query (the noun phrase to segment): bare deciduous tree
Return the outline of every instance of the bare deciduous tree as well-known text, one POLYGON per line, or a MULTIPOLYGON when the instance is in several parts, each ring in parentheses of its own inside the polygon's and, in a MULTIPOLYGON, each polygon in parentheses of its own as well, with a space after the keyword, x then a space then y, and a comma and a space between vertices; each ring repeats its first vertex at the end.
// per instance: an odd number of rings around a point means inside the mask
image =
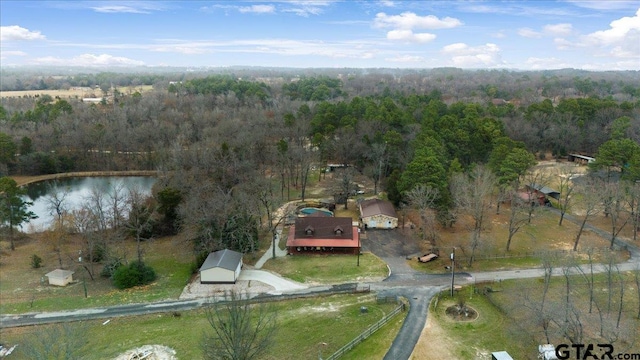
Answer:
POLYGON ((452 188, 451 192, 454 198, 454 202, 459 209, 469 214, 474 219, 474 224, 472 229, 471 252, 469 259, 469 267, 473 263, 475 251, 480 244, 481 231, 483 230, 485 216, 491 204, 491 196, 496 183, 495 178, 491 171, 481 166, 477 166, 468 174, 455 174, 451 183, 452 188))
POLYGON ((405 194, 410 204, 419 212, 422 224, 422 240, 429 240, 435 246, 438 236, 435 230, 435 215, 432 210, 435 202, 440 195, 438 190, 428 185, 419 184, 405 194))
POLYGON ((602 197, 605 214, 610 220, 611 229, 610 248, 613 249, 616 237, 623 229, 629 221, 629 217, 622 217, 626 194, 624 191, 623 184, 618 181, 611 181, 613 182, 608 182, 603 185, 601 197, 602 197))
POLYGON ((213 360, 223 359, 244 360, 252 360, 264 355, 273 343, 275 334, 278 328, 277 323, 277 312, 264 304, 251 304, 248 297, 237 291, 225 291, 225 301, 214 303, 205 309, 206 316, 211 330, 204 333, 202 345, 204 359, 213 360))
POLYGON ((127 195, 129 207, 128 222, 124 225, 134 236, 136 241, 137 259, 139 264, 143 263, 142 259, 143 255, 142 242, 150 240, 150 234, 152 226, 152 217, 153 209, 148 202, 148 198, 140 189, 130 188, 127 195))
POLYGON ((26 358, 36 360, 78 360, 83 358, 82 349, 86 344, 88 340, 88 326, 82 323, 74 322, 67 322, 39 328, 27 335, 18 348, 18 353, 22 353, 26 358))
POLYGON ((59 187, 56 181, 49 187, 50 194, 46 198, 47 209, 55 216, 55 222, 53 225, 53 230, 56 241, 54 248, 57 254, 60 268, 63 268, 62 255, 62 244, 64 240, 65 226, 64 220, 67 213, 67 198, 70 192, 70 188, 66 188, 59 190, 59 187))
POLYGON ((584 182, 579 185, 579 191, 582 195, 579 205, 581 208, 581 212, 583 213, 578 232, 574 243, 573 250, 577 250, 580 238, 589 219, 590 219, 601 211, 601 197, 598 195, 602 192, 597 190, 603 184, 590 179, 585 179, 584 182))
POLYGON ((570 206, 572 198, 572 193, 575 187, 573 180, 576 174, 572 167, 564 166, 560 170, 557 174, 559 179, 559 187, 560 197, 558 202, 560 213, 559 226, 562 226, 563 219, 570 206))
MULTIPOLYGON (((522 200, 514 190, 511 195, 511 203, 509 216, 508 231, 508 237, 506 247, 506 252, 510 251, 510 247, 512 240, 514 236, 529 220, 528 213, 526 210, 528 208, 528 204, 524 204, 522 200)), ((517 185, 515 188, 517 189, 517 185)))

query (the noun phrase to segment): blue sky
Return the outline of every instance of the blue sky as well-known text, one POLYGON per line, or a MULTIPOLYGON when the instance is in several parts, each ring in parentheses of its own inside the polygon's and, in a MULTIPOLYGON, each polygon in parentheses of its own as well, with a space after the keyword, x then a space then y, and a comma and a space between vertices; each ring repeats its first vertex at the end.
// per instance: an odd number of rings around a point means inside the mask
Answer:
POLYGON ((37 1, 0 0, 0 65, 131 66, 235 66, 299 67, 418 68, 454 67, 480 69, 509 69, 532 70, 570 68, 593 70, 640 70, 640 1, 607 0, 599 1, 562 0, 558 1, 313 1, 37 1))

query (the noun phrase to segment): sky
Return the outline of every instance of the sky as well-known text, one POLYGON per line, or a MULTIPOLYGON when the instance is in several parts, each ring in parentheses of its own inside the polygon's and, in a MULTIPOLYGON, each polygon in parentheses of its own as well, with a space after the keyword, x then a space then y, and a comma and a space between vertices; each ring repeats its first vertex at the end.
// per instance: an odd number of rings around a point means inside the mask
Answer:
POLYGON ((552 1, 486 1, 482 0, 438 1, 332 1, 328 0, 214 1, 24 1, 0 0, 0 66, 29 65, 70 66, 143 66, 212 67, 247 66, 314 68, 440 68, 536 70, 570 68, 599 71, 606 70, 640 70, 640 1, 607 0, 599 1, 564 0, 552 1))

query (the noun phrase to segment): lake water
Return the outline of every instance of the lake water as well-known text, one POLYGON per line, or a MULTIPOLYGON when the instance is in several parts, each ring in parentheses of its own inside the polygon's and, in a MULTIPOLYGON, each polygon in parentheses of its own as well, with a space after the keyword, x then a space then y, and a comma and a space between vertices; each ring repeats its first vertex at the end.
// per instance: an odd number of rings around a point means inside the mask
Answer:
POLYGON ((146 195, 151 194, 151 189, 157 179, 152 177, 126 176, 128 177, 90 177, 72 178, 44 181, 30 184, 26 186, 27 194, 26 199, 34 204, 28 209, 34 213, 39 217, 27 223, 23 224, 23 231, 31 233, 45 230, 53 224, 55 214, 55 210, 51 210, 51 196, 57 193, 61 198, 63 193, 67 193, 64 198, 63 205, 64 209, 68 212, 81 209, 93 192, 97 190, 104 195, 105 200, 108 199, 108 195, 113 193, 115 188, 120 188, 123 194, 127 193, 129 189, 137 189, 146 195))

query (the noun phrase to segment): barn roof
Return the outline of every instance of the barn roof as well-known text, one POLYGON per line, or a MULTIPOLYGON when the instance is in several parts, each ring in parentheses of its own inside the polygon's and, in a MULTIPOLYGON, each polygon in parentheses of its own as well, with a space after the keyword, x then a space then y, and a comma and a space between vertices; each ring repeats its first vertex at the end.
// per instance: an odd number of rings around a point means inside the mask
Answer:
POLYGON ((397 218, 396 212, 393 206, 390 202, 378 199, 369 199, 363 201, 360 203, 361 217, 363 218, 372 216, 377 215, 384 215, 392 217, 397 218))
POLYGON ((199 270, 201 271, 217 267, 234 271, 236 270, 239 263, 241 262, 243 254, 229 249, 225 249, 210 253, 199 270))

